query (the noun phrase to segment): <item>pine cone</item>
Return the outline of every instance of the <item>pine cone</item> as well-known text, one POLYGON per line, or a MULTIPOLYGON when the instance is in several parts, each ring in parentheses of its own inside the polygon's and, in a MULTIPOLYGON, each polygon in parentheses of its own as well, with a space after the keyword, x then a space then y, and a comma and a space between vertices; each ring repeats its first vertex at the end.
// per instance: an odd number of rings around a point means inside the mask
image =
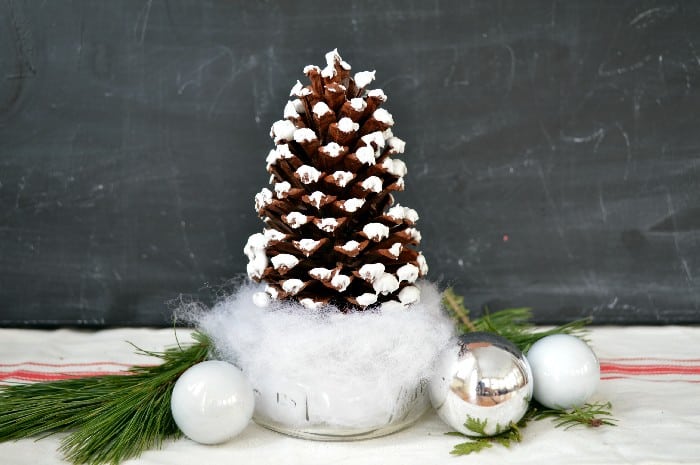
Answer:
POLYGON ((366 90, 374 77, 374 71, 350 75, 350 67, 335 50, 326 54, 327 66, 322 70, 316 66, 307 66, 304 71, 311 83, 305 87, 298 81, 289 94, 293 98, 284 108, 284 119, 273 123, 270 134, 276 145, 267 158, 271 189, 265 188, 255 196, 255 208, 266 224, 264 232, 251 235, 244 249, 249 261, 247 269, 250 279, 267 282, 266 292, 275 299, 293 299, 310 308, 317 308, 330 303, 344 311, 353 308, 361 309, 380 303, 404 306, 417 301, 421 295, 414 282, 428 272, 424 256, 412 247, 419 245, 421 237, 414 225, 418 218, 417 211, 395 204, 392 192, 404 190, 405 162, 392 157, 404 153, 405 143, 392 134, 393 119, 390 113, 379 107, 387 100, 383 90, 366 90))

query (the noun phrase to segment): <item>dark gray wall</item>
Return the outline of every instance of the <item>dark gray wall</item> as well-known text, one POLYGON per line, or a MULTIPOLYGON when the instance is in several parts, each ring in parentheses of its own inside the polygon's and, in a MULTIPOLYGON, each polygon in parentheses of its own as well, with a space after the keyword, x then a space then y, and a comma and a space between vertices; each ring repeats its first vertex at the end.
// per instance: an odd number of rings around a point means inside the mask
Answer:
POLYGON ((398 200, 418 210, 432 280, 454 285, 472 307, 533 306, 539 322, 557 322, 592 314, 598 323, 700 323, 700 2, 516 1, 507 3, 488 0, 323 2, 301 1, 6 1, 0 4, 0 325, 112 325, 169 324, 173 298, 211 299, 222 283, 246 270, 242 247, 248 235, 262 227, 253 210, 253 196, 267 181, 264 158, 271 147, 268 127, 281 116, 289 91, 306 64, 323 64, 324 52, 336 47, 355 70, 377 69, 377 84, 390 96, 386 106, 396 118, 395 133, 407 141, 408 187, 398 200))

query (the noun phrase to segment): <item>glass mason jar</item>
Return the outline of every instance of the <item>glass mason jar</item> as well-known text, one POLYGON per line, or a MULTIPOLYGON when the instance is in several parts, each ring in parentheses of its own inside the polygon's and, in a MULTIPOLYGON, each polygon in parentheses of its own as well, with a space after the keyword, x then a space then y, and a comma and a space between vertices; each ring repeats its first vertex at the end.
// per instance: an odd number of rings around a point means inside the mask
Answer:
MULTIPOLYGON (((347 441, 373 438, 383 436, 405 428, 417 421, 430 405, 427 380, 419 380, 414 385, 402 387, 391 401, 377 399, 374 392, 362 391, 350 377, 347 384, 330 389, 326 386, 308 386, 292 383, 281 383, 277 385, 255 386, 256 405, 253 418, 255 422, 267 428, 287 435, 306 439, 330 441, 347 441)), ((361 385, 366 386, 366 380, 361 385)))

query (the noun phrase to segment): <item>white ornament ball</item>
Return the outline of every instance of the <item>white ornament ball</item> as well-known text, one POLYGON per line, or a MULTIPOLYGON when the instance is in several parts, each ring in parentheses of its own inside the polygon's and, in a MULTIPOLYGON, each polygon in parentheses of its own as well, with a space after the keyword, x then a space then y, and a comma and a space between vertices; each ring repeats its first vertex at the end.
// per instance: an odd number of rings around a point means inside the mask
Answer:
POLYGON ((600 369, 597 357, 588 345, 580 339, 571 335, 559 334, 545 337, 534 343, 526 355, 532 370, 534 385, 533 395, 536 401, 547 407, 555 409, 567 409, 580 406, 586 403, 596 391, 600 377, 600 369))
POLYGON ((254 408, 254 394, 251 384, 239 369, 230 363, 212 360, 199 363, 186 370, 177 381, 173 389, 171 401, 171 411, 177 425, 186 436, 195 441, 204 444, 216 444, 224 442, 239 434, 248 424, 252 416, 254 408))

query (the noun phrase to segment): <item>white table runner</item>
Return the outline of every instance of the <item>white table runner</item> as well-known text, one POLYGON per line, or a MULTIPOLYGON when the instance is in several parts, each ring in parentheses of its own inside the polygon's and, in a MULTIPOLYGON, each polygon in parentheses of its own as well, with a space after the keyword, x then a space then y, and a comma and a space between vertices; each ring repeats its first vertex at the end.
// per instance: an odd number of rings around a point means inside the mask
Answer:
MULTIPOLYGON (((531 464, 661 464, 700 463, 700 327, 611 327, 591 328, 590 340, 601 361, 602 381, 595 400, 610 400, 613 404, 613 412, 619 423, 618 427, 556 429, 548 420, 533 422, 523 430, 523 442, 509 449, 497 446, 471 456, 453 457, 448 453, 461 439, 444 435, 449 429, 431 411, 410 428, 386 437, 358 442, 328 443, 294 439, 267 430, 253 423, 237 438, 219 446, 203 446, 186 439, 166 442, 161 450, 148 451, 139 458, 127 461, 125 465, 260 464, 281 464, 328 465, 332 464, 401 465, 450 463, 459 464, 500 465, 504 463, 531 464)), ((128 341, 144 349, 159 351, 177 343, 172 329, 139 329, 97 331, 0 329, 0 382, 35 381, 123 370, 134 364, 157 363, 155 359, 136 354, 128 341)), ((0 444, 0 463, 11 465, 41 465, 66 464, 57 451, 61 434, 38 441, 26 440, 0 444)), ((181 329, 176 332, 181 343, 190 342, 189 331, 181 329)))

